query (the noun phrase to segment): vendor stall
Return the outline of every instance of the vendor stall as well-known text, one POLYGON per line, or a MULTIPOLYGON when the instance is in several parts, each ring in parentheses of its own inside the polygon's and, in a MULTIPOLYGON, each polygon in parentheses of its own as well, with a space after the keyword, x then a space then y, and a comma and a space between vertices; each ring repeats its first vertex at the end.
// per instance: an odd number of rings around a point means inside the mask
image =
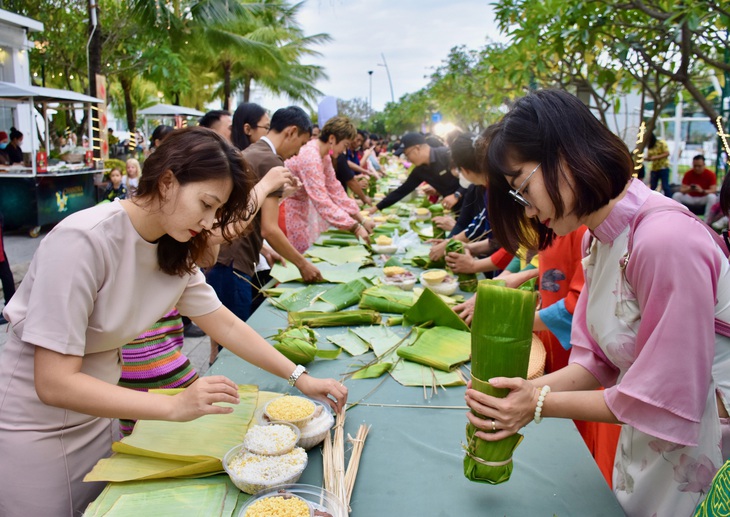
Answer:
POLYGON ((137 113, 144 121, 145 133, 151 136, 151 131, 149 124, 149 120, 155 120, 177 128, 183 127, 190 118, 198 118, 203 116, 205 113, 194 109, 182 106, 163 104, 157 104, 138 111, 137 113))
POLYGON ((51 140, 49 130, 49 108, 56 104, 83 105, 83 109, 88 110, 91 119, 92 104, 103 103, 101 99, 65 90, 18 85, 0 81, 0 100, 30 104, 32 109, 40 105, 40 113, 44 121, 43 142, 37 143, 38 125, 35 116, 31 117, 32 125, 26 140, 30 145, 24 164, 0 168, 0 210, 3 214, 7 230, 30 226, 30 235, 34 237, 38 235, 42 226, 57 223, 69 214, 92 206, 97 202, 94 184, 94 174, 103 172, 103 167, 90 156, 80 155, 78 163, 68 163, 63 161, 53 165, 48 164, 51 140))

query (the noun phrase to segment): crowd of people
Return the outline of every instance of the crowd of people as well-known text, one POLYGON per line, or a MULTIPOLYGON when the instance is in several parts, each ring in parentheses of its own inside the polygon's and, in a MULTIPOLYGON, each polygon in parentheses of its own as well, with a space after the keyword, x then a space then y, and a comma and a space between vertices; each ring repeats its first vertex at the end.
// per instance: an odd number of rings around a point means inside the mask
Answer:
MULTIPOLYGON (((322 273, 303 254, 326 228, 336 227, 368 243, 374 227, 370 215, 396 204, 419 187, 451 213, 434 220, 449 236, 431 241, 430 260, 443 261, 454 273, 476 273, 503 280, 511 288, 536 278, 541 300, 533 324, 547 351, 545 375, 537 379, 492 378, 489 383, 510 393, 499 399, 467 387, 468 418, 484 441, 501 440, 540 418, 572 418, 627 515, 691 515, 710 487, 710 480, 730 455, 730 276, 727 247, 713 230, 678 204, 686 204, 709 222, 721 223, 730 205, 730 185, 726 180, 718 199, 717 178, 698 154, 676 194, 669 189, 667 144, 651 135, 647 159, 652 162, 649 187, 635 177, 631 152, 578 99, 563 91, 536 91, 517 101, 503 119, 478 135, 457 131, 442 139, 412 131, 393 141, 360 130, 346 117, 336 116, 316 126, 304 110, 293 105, 271 113, 255 103, 241 103, 234 112, 211 110, 192 128, 156 127, 142 165, 134 158, 111 170, 103 204, 67 217, 43 240, 25 279, 2 313, 11 324, 0 372, 0 515, 76 514, 103 488, 80 480, 108 452, 112 441, 132 430, 136 419, 190 420, 206 414, 230 412, 216 402, 238 402, 235 383, 221 376, 200 377, 180 349, 185 328, 194 325, 211 338, 211 365, 223 347, 341 412, 347 400, 347 389, 334 379, 317 379, 272 348, 245 323, 262 299, 259 294, 274 263, 286 261, 296 267, 305 283, 322 281, 322 273), (383 175, 382 157, 402 160, 409 171, 403 183, 378 201, 368 193, 368 184, 383 175), (147 393, 150 388, 186 388, 173 397, 147 393), (465 254, 445 252, 450 238, 464 242, 465 254)), ((473 298, 453 308, 469 324, 477 316, 473 298)))

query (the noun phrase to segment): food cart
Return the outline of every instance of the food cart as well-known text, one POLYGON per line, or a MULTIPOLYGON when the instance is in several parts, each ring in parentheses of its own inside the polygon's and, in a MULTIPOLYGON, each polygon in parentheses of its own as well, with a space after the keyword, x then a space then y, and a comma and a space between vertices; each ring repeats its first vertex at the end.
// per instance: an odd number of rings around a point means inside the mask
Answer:
MULTIPOLYGON (((70 214, 92 206, 97 202, 93 175, 103 172, 103 165, 89 156, 80 163, 60 163, 48 166, 47 161, 51 147, 48 112, 52 105, 83 105, 83 109, 88 110, 88 118, 92 121, 92 105, 103 103, 102 99, 66 90, 19 85, 0 81, 0 100, 31 104, 31 128, 24 141, 29 144, 30 153, 25 153, 28 158, 24 164, 0 168, 0 210, 4 216, 4 224, 7 229, 30 228, 29 235, 37 237, 42 226, 57 223, 70 214), (39 106, 44 122, 44 141, 37 143, 38 129, 36 106, 39 106)), ((90 124, 89 141, 92 137, 90 124)))

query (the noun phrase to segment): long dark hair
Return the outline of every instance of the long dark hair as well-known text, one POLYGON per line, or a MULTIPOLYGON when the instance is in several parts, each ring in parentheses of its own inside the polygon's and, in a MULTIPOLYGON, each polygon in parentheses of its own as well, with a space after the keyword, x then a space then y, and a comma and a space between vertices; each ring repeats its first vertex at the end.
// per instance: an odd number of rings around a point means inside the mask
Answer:
POLYGON ((244 130, 244 125, 248 123, 251 128, 255 129, 259 122, 266 112, 264 108, 258 104, 245 102, 238 105, 232 119, 232 142, 241 152, 251 145, 250 139, 244 130))
POLYGON ((559 190, 561 178, 573 190, 575 201, 572 214, 580 218, 594 212, 607 204, 624 190, 633 173, 633 164, 630 152, 622 140, 602 125, 583 103, 567 92, 555 90, 541 90, 520 98, 501 121, 485 130, 479 143, 482 165, 487 173, 489 188, 489 213, 493 214, 492 225, 496 239, 509 251, 515 252, 521 244, 530 249, 543 249, 549 245, 554 235, 551 229, 526 216, 525 209, 509 196, 510 186, 506 178, 518 176, 517 165, 527 162, 540 163, 545 188, 555 209, 555 219, 568 214, 559 190))
MULTIPOLYGON (((219 210, 215 227, 221 227, 223 237, 230 242, 234 236, 227 229, 228 225, 251 217, 256 208, 248 198, 254 182, 241 153, 214 131, 201 127, 190 127, 173 131, 145 161, 135 197, 135 202, 150 206, 154 201, 161 202, 160 181, 167 171, 171 170, 181 187, 189 183, 230 178, 234 185, 228 200, 219 210)), ((159 241, 157 255, 160 268, 166 273, 180 276, 194 272, 196 263, 202 256, 208 245, 209 231, 203 231, 188 242, 179 242, 165 234, 159 241)))

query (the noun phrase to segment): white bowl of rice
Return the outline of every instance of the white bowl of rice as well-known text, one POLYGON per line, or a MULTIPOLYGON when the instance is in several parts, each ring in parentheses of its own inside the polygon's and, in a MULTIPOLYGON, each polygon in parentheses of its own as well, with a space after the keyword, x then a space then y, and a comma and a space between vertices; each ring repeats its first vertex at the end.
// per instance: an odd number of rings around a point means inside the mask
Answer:
MULTIPOLYGON (((316 406, 313 418, 300 431, 300 436, 297 445, 308 450, 320 444, 324 439, 328 431, 334 426, 335 420, 331 410, 328 406, 317 401, 312 401, 316 406)), ((267 416, 260 410, 257 415, 257 421, 262 424, 271 424, 267 416)))
POLYGON ((276 423, 265 423, 262 425, 254 425, 249 428, 243 440, 243 445, 246 450, 255 454, 266 455, 280 455, 288 453, 297 445, 300 435, 300 430, 292 424, 285 422, 278 422, 276 423))
POLYGON ((242 443, 228 451, 222 461, 224 469, 228 474, 233 483, 242 491, 252 495, 262 490, 281 484, 296 483, 308 464, 308 455, 302 447, 295 447, 289 453, 274 456, 255 454, 246 450, 242 443))

